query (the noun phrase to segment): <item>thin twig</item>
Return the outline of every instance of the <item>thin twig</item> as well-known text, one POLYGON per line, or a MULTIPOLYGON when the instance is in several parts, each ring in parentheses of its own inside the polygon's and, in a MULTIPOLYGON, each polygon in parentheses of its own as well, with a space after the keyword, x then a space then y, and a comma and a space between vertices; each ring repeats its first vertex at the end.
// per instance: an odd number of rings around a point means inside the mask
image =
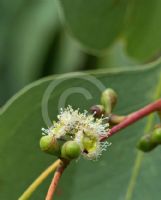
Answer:
POLYGON ((113 135, 119 131, 134 123, 144 117, 148 115, 153 112, 155 112, 159 110, 161 110, 161 99, 160 99, 156 101, 135 112, 132 113, 126 117, 123 121, 111 128, 109 132, 104 136, 100 138, 100 141, 104 141, 105 140, 109 137, 113 135))
POLYGON ((29 198, 32 194, 37 188, 49 175, 50 174, 54 171, 55 171, 55 169, 63 162, 59 159, 56 161, 51 165, 41 174, 40 175, 25 191, 19 198, 18 200, 25 200, 29 199, 29 198))
POLYGON ((69 163, 70 162, 65 160, 58 166, 53 178, 47 193, 45 200, 52 200, 54 195, 54 193, 57 187, 59 181, 65 169, 69 163))

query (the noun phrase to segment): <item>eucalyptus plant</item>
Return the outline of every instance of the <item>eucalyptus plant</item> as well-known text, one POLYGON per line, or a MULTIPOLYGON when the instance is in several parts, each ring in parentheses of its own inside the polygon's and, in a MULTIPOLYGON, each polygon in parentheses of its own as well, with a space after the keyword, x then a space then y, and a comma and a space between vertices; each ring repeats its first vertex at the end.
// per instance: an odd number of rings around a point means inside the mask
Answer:
POLYGON ((160 52, 161 28, 160 24, 161 14, 161 1, 157 0, 152 1, 138 0, 131 1, 123 0, 60 0, 32 1, 16 0, 12 2, 1 0, 0 12, 2 16, 0 23, 0 103, 1 107, 0 114, 0 199, 5 200, 15 199, 24 200, 30 199, 39 200, 43 199, 78 200, 86 199, 91 200, 121 200, 137 200, 148 199, 160 200, 160 170, 161 158, 160 154, 161 136, 161 65, 160 52))

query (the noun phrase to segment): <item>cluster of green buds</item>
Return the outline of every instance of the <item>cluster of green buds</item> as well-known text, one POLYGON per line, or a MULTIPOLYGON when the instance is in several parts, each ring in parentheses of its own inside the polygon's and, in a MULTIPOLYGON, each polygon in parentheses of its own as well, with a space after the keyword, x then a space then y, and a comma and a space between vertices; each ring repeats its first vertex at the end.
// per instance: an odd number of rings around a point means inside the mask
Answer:
POLYGON ((91 110, 93 114, 89 114, 86 110, 85 112, 80 114, 79 109, 73 110, 74 109, 70 106, 63 110, 63 108, 58 116, 58 121, 56 122, 54 121, 52 126, 47 129, 43 129, 43 135, 40 140, 40 146, 41 150, 45 152, 56 156, 62 158, 70 160, 79 158, 81 155, 87 159, 92 160, 97 160, 102 153, 102 151, 106 150, 109 145, 108 141, 104 142, 100 142, 100 138, 108 133, 109 129, 109 125, 108 120, 111 113, 117 102, 117 94, 113 89, 109 88, 102 93, 100 100, 101 105, 92 106, 91 110))
POLYGON ((152 150, 157 146, 161 144, 161 126, 159 125, 157 125, 150 134, 147 134, 143 136, 142 137, 139 141, 137 145, 138 149, 139 149, 144 152, 148 152, 152 150))
POLYGON ((105 151, 109 145, 108 141, 104 142, 100 142, 100 138, 108 133, 109 129, 109 123, 105 122, 105 118, 102 117, 98 119, 93 116, 95 115, 90 114, 86 111, 80 113, 79 109, 74 110, 70 105, 65 110, 61 109, 60 114, 56 117, 58 117, 58 122, 54 121, 52 126, 47 129, 42 128, 43 134, 40 140, 40 146, 41 150, 45 152, 56 156, 60 158, 63 158, 68 160, 77 159, 81 156, 87 159, 92 160, 97 160, 102 153, 102 151, 105 151))
POLYGON ((80 156, 81 151, 80 147, 77 142, 73 141, 66 141, 66 142, 60 139, 56 139, 54 136, 50 135, 44 135, 46 136, 42 136, 40 140, 40 146, 41 150, 49 154, 56 156, 60 158, 68 159, 69 160, 77 158, 80 156))
POLYGON ((107 88, 102 94, 100 100, 101 105, 100 103, 100 105, 96 105, 92 106, 90 110, 91 110, 91 112, 95 114, 95 117, 101 117, 103 115, 107 115, 111 114, 111 113, 113 110, 117 102, 117 94, 113 89, 109 88, 107 88))

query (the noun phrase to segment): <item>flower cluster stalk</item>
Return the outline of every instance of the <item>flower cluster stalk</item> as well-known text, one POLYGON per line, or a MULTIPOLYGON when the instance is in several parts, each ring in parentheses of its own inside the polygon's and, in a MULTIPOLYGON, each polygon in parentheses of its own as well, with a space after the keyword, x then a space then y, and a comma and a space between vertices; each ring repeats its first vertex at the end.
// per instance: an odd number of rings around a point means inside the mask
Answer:
POLYGON ((59 181, 66 167, 68 166, 69 162, 70 161, 63 160, 65 161, 61 163, 58 167, 55 173, 49 188, 46 196, 45 200, 52 200, 56 189, 59 181))

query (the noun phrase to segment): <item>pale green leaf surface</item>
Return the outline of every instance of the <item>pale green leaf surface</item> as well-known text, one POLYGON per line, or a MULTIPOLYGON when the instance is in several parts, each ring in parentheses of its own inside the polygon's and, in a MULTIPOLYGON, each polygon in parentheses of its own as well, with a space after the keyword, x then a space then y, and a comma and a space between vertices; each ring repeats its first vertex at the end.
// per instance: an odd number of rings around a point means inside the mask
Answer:
POLYGON ((94 53, 99 52, 104 49, 108 48, 120 36, 124 37, 127 43, 127 51, 129 54, 131 56, 142 61, 152 60, 160 55, 161 46, 159 42, 160 41, 161 29, 160 21, 161 15, 161 1, 157 0, 151 1, 141 0, 134 0, 130 1, 122 0, 112 0, 108 1, 102 0, 99 1, 95 0, 87 0, 89 1, 81 0, 60 0, 63 13, 65 17, 65 21, 67 26, 75 38, 94 53))
POLYGON ((135 67, 135 66, 140 63, 136 60, 128 56, 126 50, 125 51, 125 46, 124 42, 120 40, 121 41, 117 41, 107 52, 107 53, 99 57, 99 60, 97 65, 98 68, 121 67, 126 66, 131 67, 135 67))
MULTIPOLYGON (((81 94, 74 93, 68 99, 66 103, 82 109, 88 109, 91 105, 99 103, 99 97, 101 92, 97 87, 98 84, 96 80, 97 85, 83 79, 89 77, 88 74, 76 76, 75 73, 73 78, 71 77, 67 80, 63 80, 63 77, 59 76, 50 77, 36 82, 27 87, 11 99, 8 103, 2 110, 0 116, 0 198, 5 200, 16 199, 39 174, 44 169, 56 159, 49 155, 46 155, 39 150, 39 139, 41 136, 41 128, 46 126, 42 118, 41 103, 43 95, 51 81, 56 80, 61 81, 50 97, 48 106, 51 119, 56 119, 58 104, 60 96, 65 91, 74 87, 80 87, 88 90, 94 98, 87 101, 81 94)), ((135 163, 136 156, 138 152, 135 147, 137 141, 144 131, 147 120, 144 119, 113 137, 109 140, 113 143, 103 155, 98 162, 87 161, 82 159, 77 162, 73 162, 66 170, 60 182, 56 195, 56 199, 64 200, 80 200, 84 199, 93 200, 104 200, 108 199, 115 200, 124 200, 127 192, 132 175, 132 171, 135 163)), ((161 62, 157 62, 148 67, 144 67, 140 70, 123 70, 108 72, 104 70, 96 72, 89 72, 95 77, 102 82, 105 86, 114 88, 119 93, 119 103, 115 110, 117 113, 126 114, 135 110, 151 101, 155 92, 161 70, 161 62)), ((131 192, 133 200, 152 199, 159 200, 160 198, 160 169, 161 160, 160 153, 160 148, 146 155, 141 168, 134 191, 131 192)), ((31 199, 38 200, 43 200, 52 176, 49 177, 34 194, 31 199)))
POLYGON ((118 36, 123 26, 125 13, 127 5, 128 0, 120 0, 122 1, 114 0, 98 0, 100 1, 94 0, 76 0, 78 1, 72 0, 60 0, 63 11, 65 16, 65 20, 69 28, 69 29, 76 38, 88 48, 96 50, 101 50, 108 47, 118 36))
POLYGON ((134 57, 144 61, 149 59, 153 57, 159 56, 160 51, 161 49, 161 45, 159 41, 161 40, 161 25, 160 21, 161 17, 161 1, 159 0, 150 1, 142 0, 137 0, 129 2, 129 9, 128 7, 129 14, 127 20, 125 32, 125 37, 127 41, 127 50, 129 54, 130 55, 134 57))

